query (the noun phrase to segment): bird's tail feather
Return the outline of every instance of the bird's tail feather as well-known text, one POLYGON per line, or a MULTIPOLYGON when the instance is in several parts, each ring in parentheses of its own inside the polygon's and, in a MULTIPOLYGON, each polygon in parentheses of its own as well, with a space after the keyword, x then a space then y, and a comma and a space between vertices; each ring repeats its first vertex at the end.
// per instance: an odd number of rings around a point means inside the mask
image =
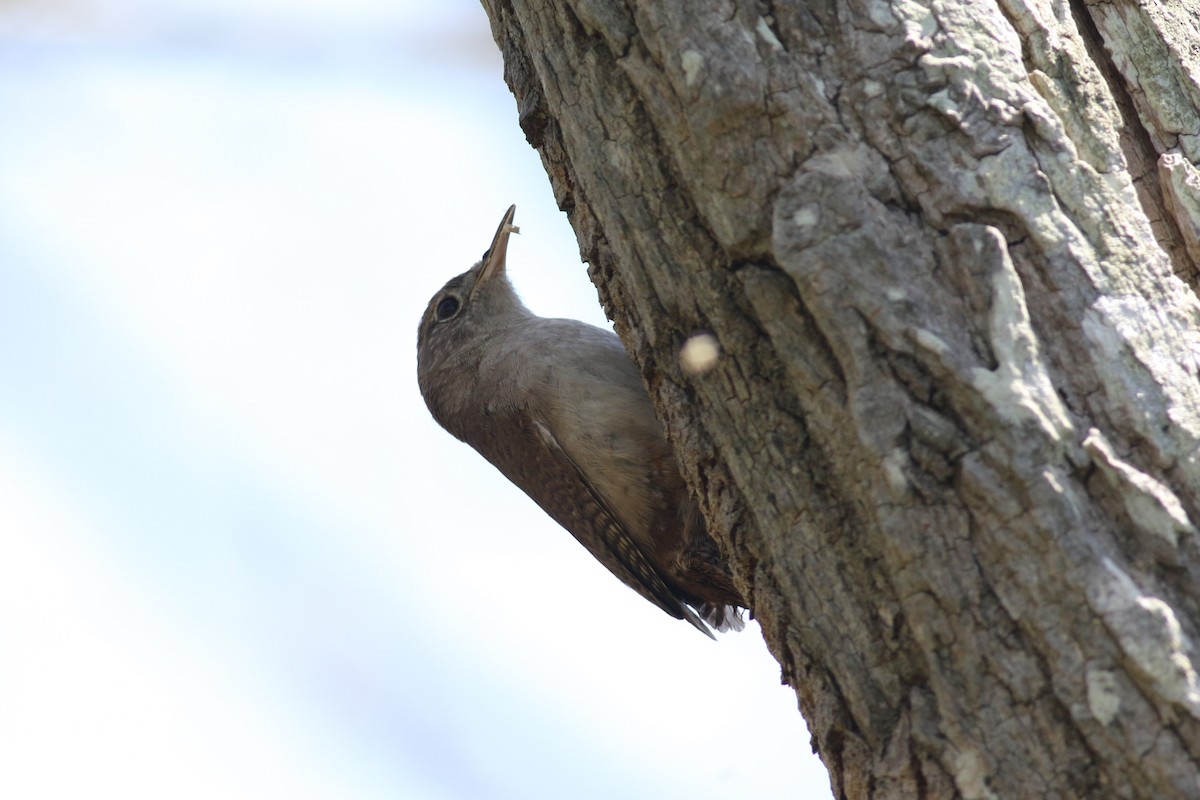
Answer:
POLYGON ((691 607, 681 604, 681 609, 686 620, 699 630, 707 635, 711 639, 715 640, 716 638, 711 629, 691 607))
POLYGON ((745 622, 742 616, 742 610, 732 605, 715 605, 705 603, 696 608, 702 619, 708 624, 720 632, 737 631, 744 630, 745 622))

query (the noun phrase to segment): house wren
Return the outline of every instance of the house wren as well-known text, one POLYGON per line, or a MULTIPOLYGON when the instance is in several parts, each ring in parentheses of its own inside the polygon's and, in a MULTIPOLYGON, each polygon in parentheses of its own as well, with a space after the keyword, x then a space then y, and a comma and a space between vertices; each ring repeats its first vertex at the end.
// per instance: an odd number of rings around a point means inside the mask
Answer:
POLYGON ((531 313, 518 298, 506 274, 506 251, 516 206, 507 210, 488 250, 475 266, 449 281, 428 303, 418 330, 418 382, 432 416, 450 433, 473 447, 576 538, 600 562, 626 584, 673 617, 686 620, 705 633, 744 627, 738 608, 746 606, 685 485, 638 372, 615 334, 574 320, 542 318, 531 313))

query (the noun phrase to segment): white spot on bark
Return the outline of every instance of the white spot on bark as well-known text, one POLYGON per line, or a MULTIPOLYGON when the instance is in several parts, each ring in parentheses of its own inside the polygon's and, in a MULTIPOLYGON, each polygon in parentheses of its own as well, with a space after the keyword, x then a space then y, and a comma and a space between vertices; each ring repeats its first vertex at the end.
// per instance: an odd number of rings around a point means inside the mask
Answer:
POLYGON ((810 228, 816 225, 819 220, 819 206, 815 204, 804 206, 795 211, 793 215, 793 222, 797 227, 806 228, 810 228))
POLYGON ((907 455, 903 450, 896 448, 891 450, 882 462, 884 476, 890 488, 895 495, 905 495, 908 490, 908 482, 904 469, 908 462, 907 455))
POLYGON ((720 349, 718 340, 709 333, 700 333, 692 336, 686 341, 681 349, 679 357, 681 367, 685 373, 695 376, 702 375, 710 371, 716 366, 720 356, 720 349))
POLYGON ((684 51, 681 55, 681 66, 684 72, 686 85, 690 87, 696 84, 699 73, 703 66, 705 60, 703 55, 698 51, 691 49, 684 51))
POLYGON ((918 58, 918 63, 928 74, 940 77, 945 77, 950 74, 958 72, 973 72, 975 68, 974 62, 970 57, 963 55, 943 57, 936 56, 931 53, 926 53, 918 58))
POLYGON ((897 612, 895 608, 890 606, 885 606, 878 609, 878 615, 886 627, 890 629, 894 624, 896 618, 897 612))
POLYGON ((869 98, 873 98, 881 95, 884 91, 884 85, 878 81, 868 79, 863 81, 862 86, 863 95, 869 98))
POLYGON ((765 18, 760 16, 756 25, 756 31, 771 48, 776 51, 781 51, 784 49, 782 44, 773 31, 765 18))
POLYGON ((950 348, 945 341, 927 329, 918 328, 914 331, 917 344, 939 356, 944 356, 948 353, 950 348))
POLYGON ((976 750, 961 750, 955 757, 953 767, 954 781, 965 800, 996 800, 996 796, 987 786, 986 782, 987 776, 986 763, 983 757, 976 750))
POLYGON ((1099 430, 1092 428, 1083 442, 1084 448, 1110 484, 1119 494, 1129 517, 1140 529, 1163 538, 1173 546, 1178 546, 1179 533, 1194 534, 1195 530, 1178 498, 1169 487, 1118 458, 1111 445, 1099 430))
POLYGON ((1116 716, 1120 708, 1120 698, 1116 683, 1116 678, 1113 672, 1089 666, 1086 673, 1086 685, 1088 706, 1094 718, 1104 726, 1109 725, 1116 716))

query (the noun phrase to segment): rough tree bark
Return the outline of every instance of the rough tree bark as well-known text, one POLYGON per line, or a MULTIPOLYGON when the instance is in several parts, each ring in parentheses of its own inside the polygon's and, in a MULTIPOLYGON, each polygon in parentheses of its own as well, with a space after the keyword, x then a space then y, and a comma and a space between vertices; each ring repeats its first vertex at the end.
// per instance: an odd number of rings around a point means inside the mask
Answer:
POLYGON ((799 702, 839 798, 1200 797, 1200 696, 1194 648, 1200 634, 1200 388, 1197 384, 1200 311, 1193 289, 1200 257, 1200 4, 1192 0, 842 0, 696 2, 685 0, 484 0, 528 140, 538 149, 606 308, 644 375, 690 480, 799 702), (711 332, 723 350, 715 369, 695 376, 680 369, 678 349, 696 331, 711 332))

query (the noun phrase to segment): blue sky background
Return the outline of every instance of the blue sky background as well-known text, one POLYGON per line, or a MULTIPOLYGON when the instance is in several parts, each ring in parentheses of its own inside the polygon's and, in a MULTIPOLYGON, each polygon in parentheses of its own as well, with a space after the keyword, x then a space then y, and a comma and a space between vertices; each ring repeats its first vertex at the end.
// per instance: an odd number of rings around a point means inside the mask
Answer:
POLYGON ((391 0, 0 0, 0 796, 8 798, 714 798, 829 797, 828 781, 756 626, 714 644, 625 589, 519 491, 430 420, 415 386, 415 326, 431 293, 478 258, 509 202, 523 231, 510 245, 510 275, 534 311, 607 324, 536 154, 524 141, 482 9, 467 0, 429 4, 391 0))

